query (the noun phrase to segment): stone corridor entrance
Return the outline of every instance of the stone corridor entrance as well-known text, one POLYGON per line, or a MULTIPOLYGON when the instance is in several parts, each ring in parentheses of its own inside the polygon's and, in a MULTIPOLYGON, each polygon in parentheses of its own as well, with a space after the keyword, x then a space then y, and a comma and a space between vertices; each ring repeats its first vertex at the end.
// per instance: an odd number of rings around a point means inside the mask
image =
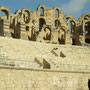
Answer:
POLYGON ((90 21, 88 22, 86 22, 85 25, 85 41, 86 43, 90 43, 90 21))
POLYGON ((45 20, 42 18, 40 18, 39 21, 39 31, 41 31, 44 24, 46 24, 45 20))

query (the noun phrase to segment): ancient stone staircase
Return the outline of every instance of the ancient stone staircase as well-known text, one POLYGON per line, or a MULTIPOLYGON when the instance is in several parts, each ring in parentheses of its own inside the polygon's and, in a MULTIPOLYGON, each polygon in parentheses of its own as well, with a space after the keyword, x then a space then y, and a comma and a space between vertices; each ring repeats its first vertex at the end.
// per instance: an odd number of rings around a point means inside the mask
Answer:
POLYGON ((31 59, 27 60, 19 58, 15 59, 10 59, 7 54, 6 52, 0 51, 0 66, 5 66, 3 67, 7 66, 6 67, 8 66, 13 67, 26 68, 38 68, 36 69, 41 68, 43 68, 41 66, 31 59))
POLYGON ((43 66, 42 66, 34 60, 36 59, 34 58, 39 58, 37 57, 43 58, 49 65, 50 63, 50 69, 56 69, 61 70, 59 69, 64 69, 73 65, 75 67, 71 67, 74 68, 78 67, 82 64, 81 68, 82 67, 86 67, 85 64, 90 64, 90 49, 88 47, 84 46, 80 46, 64 45, 50 44, 35 42, 15 39, 3 37, 0 37, 0 65, 12 66, 16 67, 33 68, 42 69, 43 66), (53 51, 54 53, 50 52, 53 51))
POLYGON ((63 48, 63 52, 67 57, 74 58, 90 58, 90 50, 85 46, 70 46, 69 48, 69 45, 67 49, 67 47, 63 48))

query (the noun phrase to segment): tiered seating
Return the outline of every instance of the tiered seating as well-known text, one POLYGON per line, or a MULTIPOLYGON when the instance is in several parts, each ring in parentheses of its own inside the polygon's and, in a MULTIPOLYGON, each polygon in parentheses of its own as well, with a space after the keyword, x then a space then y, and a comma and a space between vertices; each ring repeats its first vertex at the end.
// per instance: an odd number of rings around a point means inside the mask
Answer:
POLYGON ((64 45, 50 44, 35 42, 28 41, 9 38, 1 37, 0 38, 0 66, 1 64, 5 66, 5 65, 8 66, 8 65, 16 67, 33 68, 37 68, 41 69, 43 67, 40 64, 35 61, 35 58, 43 58, 48 64, 49 65, 50 63, 50 68, 48 69, 56 69, 60 70, 62 68, 66 69, 65 68, 65 67, 67 68, 71 66, 75 66, 75 68, 79 66, 80 65, 89 65, 90 67, 90 49, 88 47, 84 46, 80 46, 64 45))

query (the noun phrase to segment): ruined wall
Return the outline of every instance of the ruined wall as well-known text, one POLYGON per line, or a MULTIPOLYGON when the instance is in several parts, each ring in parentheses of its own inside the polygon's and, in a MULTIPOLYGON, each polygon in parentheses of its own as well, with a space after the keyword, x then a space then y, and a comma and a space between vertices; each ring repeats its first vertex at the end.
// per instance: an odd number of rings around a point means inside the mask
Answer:
POLYGON ((2 36, 11 37, 19 39, 29 40, 34 41, 43 42, 57 44, 66 44, 77 45, 81 45, 85 43, 90 43, 90 14, 84 14, 77 20, 73 17, 70 15, 68 15, 64 16, 62 10, 58 7, 51 8, 47 8, 43 5, 39 5, 36 11, 32 11, 28 8, 24 8, 20 10, 21 9, 17 10, 14 14, 11 14, 9 9, 6 7, 0 6, 0 11, 5 13, 5 16, 0 15, 0 29, 1 27, 0 35, 2 36))
POLYGON ((62 10, 58 7, 51 8, 47 8, 43 5, 39 5, 36 11, 31 11, 31 10, 27 8, 23 8, 22 10, 18 10, 13 14, 11 14, 9 9, 6 7, 0 6, 0 12, 4 12, 5 16, 0 15, 0 36, 4 36, 0 38, 0 90, 51 90, 89 90, 90 88, 90 50, 88 47, 84 46, 71 46, 74 45, 82 45, 88 43, 90 43, 90 14, 84 14, 77 20, 70 15, 68 15, 64 16, 62 10), (68 45, 57 45, 59 44, 70 44, 68 45), (37 42, 30 42, 32 41, 39 41, 37 42), (38 43, 40 42, 46 42, 44 43, 38 43), (47 43, 53 43, 51 44, 45 44, 47 43), (6 38, 8 37, 13 37, 11 38, 6 38), (22 39, 23 40, 18 40, 18 39, 22 39), (14 38, 16 39, 11 39, 14 38))

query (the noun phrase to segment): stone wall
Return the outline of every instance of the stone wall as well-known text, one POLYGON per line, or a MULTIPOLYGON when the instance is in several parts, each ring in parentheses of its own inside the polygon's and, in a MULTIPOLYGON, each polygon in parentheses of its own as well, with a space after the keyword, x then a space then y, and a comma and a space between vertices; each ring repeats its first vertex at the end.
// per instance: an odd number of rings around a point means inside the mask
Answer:
POLYGON ((59 7, 49 8, 48 8, 43 5, 39 5, 36 11, 33 11, 28 8, 19 9, 14 13, 12 14, 8 8, 3 6, 0 6, 0 12, 4 12, 5 14, 5 16, 0 15, 0 23, 1 29, 0 34, 2 36, 10 37, 14 38, 27 40, 32 41, 44 42, 48 43, 59 44, 64 44, 79 45, 83 45, 85 43, 90 43, 90 14, 83 14, 77 21, 73 16, 69 15, 64 16, 63 12, 62 11, 59 7), (2 26, 4 28, 1 28, 2 26), (2 34, 3 32, 3 35, 2 34))
POLYGON ((63 72, 57 71, 41 70, 24 69, 23 67, 23 69, 17 68, 7 68, 3 67, 5 68, 0 68, 0 90, 89 90, 88 86, 88 82, 90 79, 90 73, 85 73, 75 72, 71 73, 73 72, 67 72, 61 71, 63 72))
POLYGON ((0 78, 0 90, 89 90, 90 86, 90 49, 86 46, 81 46, 65 45, 51 44, 35 42, 18 39, 14 39, 5 37, 0 37, 0 78))

